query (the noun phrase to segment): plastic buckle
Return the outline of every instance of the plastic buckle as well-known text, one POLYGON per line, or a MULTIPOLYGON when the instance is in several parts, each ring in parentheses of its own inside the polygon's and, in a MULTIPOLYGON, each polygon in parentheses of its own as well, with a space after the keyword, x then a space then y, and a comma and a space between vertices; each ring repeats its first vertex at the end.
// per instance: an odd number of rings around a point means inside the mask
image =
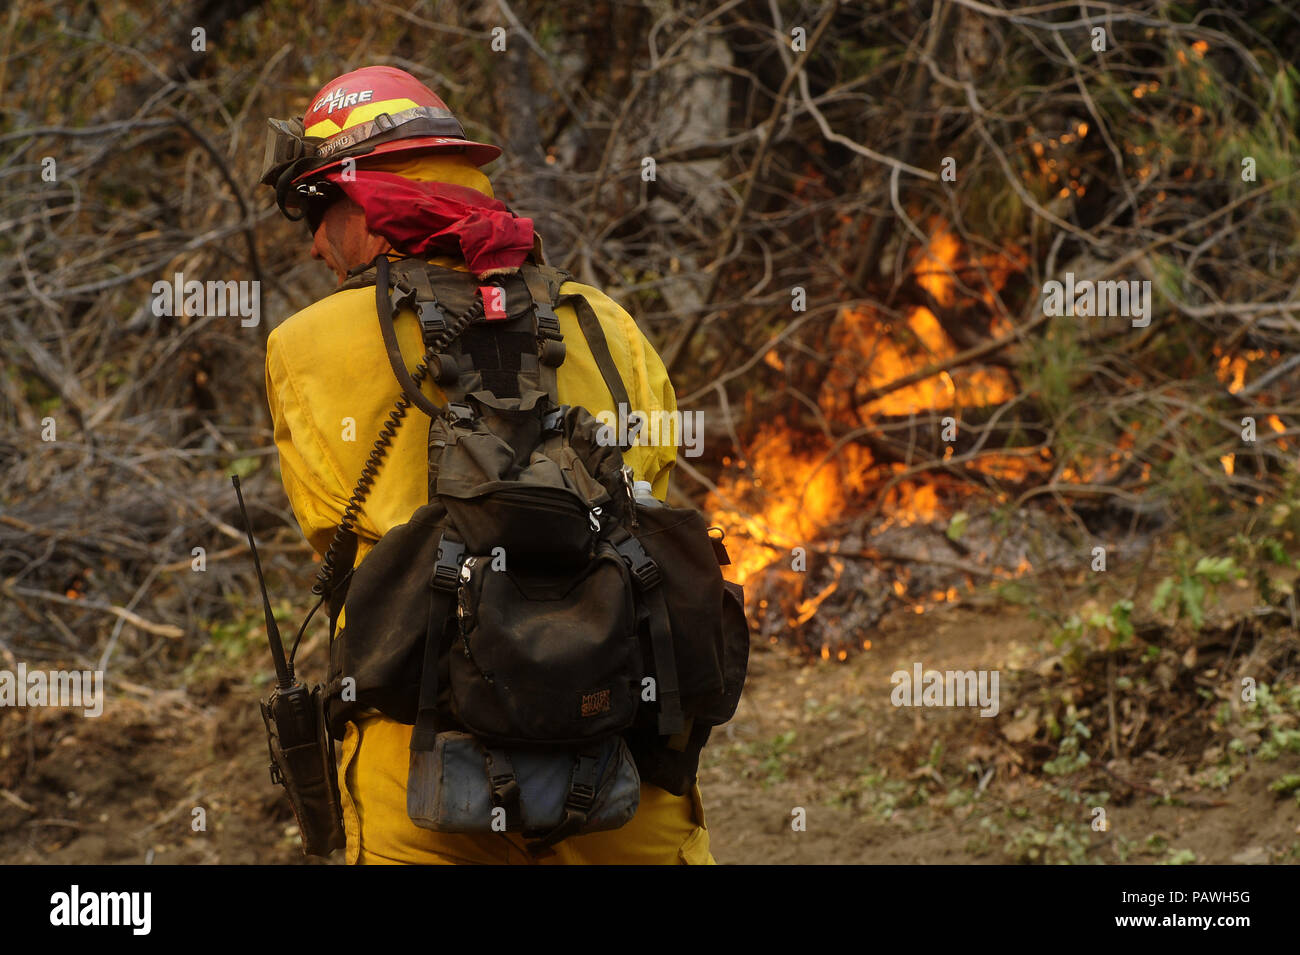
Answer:
POLYGON ((570 406, 565 405, 561 405, 545 414, 542 419, 542 430, 546 432, 557 432, 561 430, 564 418, 570 406))
POLYGON ((594 756, 580 753, 577 758, 568 792, 565 801, 565 808, 579 813, 585 816, 590 810, 595 800, 598 769, 598 759, 594 756), (587 783, 583 780, 593 780, 587 783))
POLYGON ((469 405, 461 403, 452 402, 447 404, 447 412, 451 414, 455 422, 473 420, 473 410, 469 405))
POLYGON ((426 343, 430 342, 435 337, 444 333, 448 326, 446 316, 435 302, 416 302, 414 308, 422 327, 426 343))
POLYGON ((539 338, 562 340, 559 319, 550 304, 543 302, 534 302, 534 310, 537 320, 539 338))
POLYGON ((581 813, 586 814, 594 803, 595 795, 595 788, 576 782, 571 788, 565 802, 565 807, 581 813))
POLYGON ((614 547, 628 566, 633 577, 644 590, 652 589, 662 583, 662 576, 657 564, 647 553, 635 537, 629 537, 614 547))
POLYGON ((649 590, 659 585, 662 581, 662 576, 656 563, 647 557, 647 562, 640 566, 631 568, 632 575, 644 589, 649 590))
POLYGON ((458 570, 454 567, 448 568, 439 563, 435 568, 431 582, 431 586, 435 589, 446 591, 452 591, 457 588, 459 577, 458 570))
POLYGON ((394 315, 406 308, 417 309, 416 290, 400 279, 394 284, 394 293, 391 297, 394 315))
POLYGON ((490 777, 491 797, 494 806, 508 806, 517 798, 520 788, 517 778, 509 773, 490 777))
POLYGON ((430 583, 431 587, 445 591, 454 591, 458 587, 460 575, 460 564, 465 552, 465 544, 448 540, 444 538, 439 542, 437 560, 430 583))

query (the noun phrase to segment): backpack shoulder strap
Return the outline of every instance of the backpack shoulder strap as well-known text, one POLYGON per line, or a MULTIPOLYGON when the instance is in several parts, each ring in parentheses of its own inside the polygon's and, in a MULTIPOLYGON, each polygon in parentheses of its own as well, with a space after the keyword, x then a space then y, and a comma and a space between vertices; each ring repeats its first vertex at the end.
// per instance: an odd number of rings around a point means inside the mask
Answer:
MULTIPOLYGON (((394 304, 390 293, 389 262, 386 256, 381 255, 376 258, 376 307, 381 333, 392 370, 408 401, 432 418, 440 414, 442 410, 421 393, 419 382, 412 377, 401 354, 394 327, 394 304)), ((426 368, 428 363, 422 362, 421 369, 426 368)))
POLYGON ((580 293, 572 293, 561 298, 561 304, 567 304, 574 308, 580 328, 591 350, 597 366, 616 405, 623 405, 629 412, 633 411, 627 389, 609 347, 604 330, 589 301, 580 293))
POLYGON ((553 309, 559 302, 559 289, 569 278, 567 273, 549 266, 526 263, 520 267, 520 273, 525 283, 531 300, 534 331, 538 344, 540 382, 555 405, 559 406, 557 370, 564 360, 565 348, 558 317, 553 309))
POLYGON ((376 278, 373 272, 375 265, 373 261, 362 266, 358 266, 350 271, 347 278, 335 291, 340 291, 363 288, 376 284, 376 278))

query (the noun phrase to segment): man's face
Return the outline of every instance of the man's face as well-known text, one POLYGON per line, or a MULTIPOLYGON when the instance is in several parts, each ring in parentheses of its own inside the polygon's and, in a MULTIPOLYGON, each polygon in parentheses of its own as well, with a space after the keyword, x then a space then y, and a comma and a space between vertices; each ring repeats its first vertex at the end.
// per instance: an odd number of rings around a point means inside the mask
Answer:
POLYGON ((311 251, 311 257, 324 261, 335 273, 341 283, 346 277, 348 270, 358 265, 372 261, 377 255, 391 248, 387 240, 370 232, 367 228, 363 209, 350 199, 343 197, 333 202, 324 215, 314 235, 311 251))

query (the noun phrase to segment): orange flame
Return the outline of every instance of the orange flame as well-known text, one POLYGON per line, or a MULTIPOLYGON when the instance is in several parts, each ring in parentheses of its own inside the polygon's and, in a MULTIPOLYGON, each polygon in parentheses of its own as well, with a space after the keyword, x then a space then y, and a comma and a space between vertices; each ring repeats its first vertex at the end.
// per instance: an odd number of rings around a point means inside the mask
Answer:
MULTIPOLYGON (((997 336, 1011 332, 1011 324, 1001 317, 997 294, 1010 276, 1027 265, 1027 256, 1017 248, 973 254, 944 222, 931 220, 929 240, 911 262, 911 277, 930 299, 893 317, 871 303, 844 307, 837 315, 823 350, 831 357, 816 398, 817 409, 830 422, 853 428, 880 416, 903 416, 993 405, 1013 398, 1017 388, 1008 371, 995 367, 961 366, 937 372, 879 397, 870 393, 957 355, 960 349, 944 325, 968 321, 972 313, 997 336)), ((729 529, 730 578, 741 584, 763 571, 790 573, 807 568, 809 545, 865 502, 868 494, 904 470, 903 464, 878 464, 864 445, 850 441, 836 448, 823 433, 795 429, 786 421, 778 418, 760 427, 739 464, 730 461, 706 507, 729 529)), ((944 485, 932 477, 899 481, 889 487, 880 505, 887 527, 932 522, 945 518, 944 485)), ((1052 462, 1008 453, 984 455, 975 463, 992 477, 1017 481, 1052 462)), ((792 626, 809 622, 838 587, 842 566, 832 558, 836 579, 789 609, 792 626)), ((783 360, 769 352, 763 362, 776 371, 795 371, 790 354, 783 360)), ((956 600, 954 590, 941 592, 937 600, 956 600)), ((893 591, 902 598, 907 589, 896 579, 893 591)))

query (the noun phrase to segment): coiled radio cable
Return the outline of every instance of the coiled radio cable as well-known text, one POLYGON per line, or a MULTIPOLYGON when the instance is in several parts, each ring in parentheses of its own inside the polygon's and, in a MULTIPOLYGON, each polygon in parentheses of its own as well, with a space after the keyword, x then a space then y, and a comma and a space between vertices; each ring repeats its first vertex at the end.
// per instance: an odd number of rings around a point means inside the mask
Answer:
MULTIPOLYGON (((317 596, 324 596, 333 577, 338 551, 346 534, 353 532, 361 509, 393 442, 398 428, 415 401, 404 382, 403 392, 398 398, 371 449, 330 544, 311 590, 317 596)), ((483 301, 476 298, 469 308, 451 322, 429 345, 423 357, 409 377, 416 393, 429 372, 429 365, 435 356, 446 349, 483 311, 483 301)), ((382 313, 386 304, 391 317, 391 302, 388 298, 387 260, 384 256, 377 264, 377 296, 382 295, 386 301, 378 306, 382 313)))

